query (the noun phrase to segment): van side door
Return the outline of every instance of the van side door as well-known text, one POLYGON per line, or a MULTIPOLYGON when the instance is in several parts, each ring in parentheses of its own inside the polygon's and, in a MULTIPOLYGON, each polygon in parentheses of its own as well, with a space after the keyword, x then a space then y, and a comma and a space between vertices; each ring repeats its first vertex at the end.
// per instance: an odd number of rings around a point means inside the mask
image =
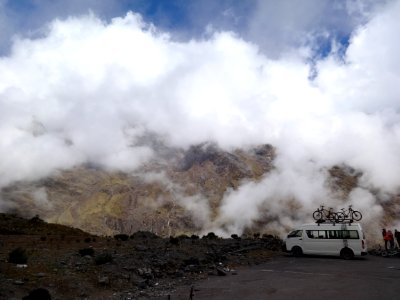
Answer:
POLYGON ((306 237, 303 243, 303 249, 304 253, 309 254, 326 254, 327 248, 327 234, 326 230, 320 229, 314 229, 310 230, 306 230, 306 237))
POLYGON ((302 247, 303 234, 303 230, 295 230, 291 232, 290 232, 287 237, 286 242, 287 249, 290 251, 294 246, 298 246, 302 247))

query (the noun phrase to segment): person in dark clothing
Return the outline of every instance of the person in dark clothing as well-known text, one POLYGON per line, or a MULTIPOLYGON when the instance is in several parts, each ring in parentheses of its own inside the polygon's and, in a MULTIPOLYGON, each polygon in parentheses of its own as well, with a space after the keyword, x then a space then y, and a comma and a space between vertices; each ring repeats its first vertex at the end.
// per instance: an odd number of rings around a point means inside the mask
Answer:
POLYGON ((398 246, 399 249, 400 247, 400 233, 396 228, 395 231, 395 235, 394 233, 395 237, 395 238, 397 242, 398 246))
POLYGON ((388 248, 388 245, 389 241, 387 235, 386 229, 382 229, 382 234, 384 241, 385 249, 387 252, 388 248))
POLYGON ((390 248, 390 250, 393 250, 394 248, 394 236, 391 230, 388 230, 387 233, 387 238, 389 242, 390 248))

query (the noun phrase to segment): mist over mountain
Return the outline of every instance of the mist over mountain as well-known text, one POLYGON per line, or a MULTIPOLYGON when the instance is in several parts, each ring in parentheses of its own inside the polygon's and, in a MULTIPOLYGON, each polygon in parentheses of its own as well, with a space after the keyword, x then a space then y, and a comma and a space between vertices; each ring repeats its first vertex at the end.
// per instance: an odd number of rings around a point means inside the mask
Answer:
POLYGON ((118 233, 131 234, 139 230, 147 230, 162 236, 214 232, 222 236, 229 236, 234 233, 252 235, 258 232, 272 232, 279 235, 284 233, 299 222, 312 222, 312 213, 320 204, 333 205, 337 208, 343 207, 350 202, 355 204, 359 208, 369 202, 370 207, 362 210, 364 217, 364 225, 371 229, 382 224, 394 223, 399 209, 398 202, 394 194, 390 199, 381 199, 377 193, 374 198, 366 198, 359 186, 359 180, 362 174, 347 166, 336 166, 320 171, 320 178, 312 180, 313 188, 307 186, 306 181, 293 175, 291 186, 282 186, 281 180, 287 180, 276 167, 276 149, 269 145, 261 145, 251 148, 234 150, 230 152, 223 150, 214 144, 205 143, 185 149, 160 147, 157 158, 147 163, 134 172, 129 173, 105 170, 97 166, 88 164, 55 173, 51 176, 35 181, 21 181, 2 189, 1 196, 7 211, 28 217, 39 215, 48 221, 77 227, 94 234, 111 235, 118 233), (381 208, 386 206, 386 212, 381 208))
MULTIPOLYGON (((396 39, 400 1, 379 1, 375 6, 371 2, 347 1, 343 6, 311 1, 289 15, 288 2, 275 6, 259 2, 249 21, 244 22, 236 9, 223 10, 224 20, 238 20, 232 23, 207 23, 201 34, 180 35, 174 30, 147 21, 145 16, 132 12, 108 19, 94 12, 48 19, 35 33, 15 35, 0 62, 0 211, 17 211, 25 215, 39 214, 46 220, 73 225, 95 233, 125 232, 146 228, 167 235, 171 232, 214 231, 225 235, 270 227, 281 233, 296 223, 310 220, 311 213, 322 203, 337 209, 352 204, 364 214, 364 222, 374 230, 383 226, 399 226, 397 201, 400 185, 400 120, 399 110, 400 80, 400 42, 396 39), (266 24, 262 16, 273 12, 281 17, 266 24), (334 18, 321 18, 328 10, 347 22, 336 22, 334 18), (297 36, 287 34, 296 27, 297 36), (262 34, 264 24, 270 29, 262 34)), ((0 15, 0 23, 11 26, 6 16, 0 15)))
POLYGON ((97 234, 130 233, 145 229, 166 236, 184 233, 198 233, 218 227, 213 224, 218 217, 220 205, 226 191, 235 189, 240 185, 242 180, 258 180, 271 169, 274 152, 272 146, 264 145, 245 151, 238 149, 231 153, 225 152, 210 143, 191 147, 187 150, 171 149, 164 151, 154 160, 148 163, 133 173, 113 172, 104 170, 92 165, 86 165, 74 168, 34 182, 23 182, 14 184, 2 190, 2 199, 11 211, 24 215, 38 214, 54 222, 76 226, 97 234))

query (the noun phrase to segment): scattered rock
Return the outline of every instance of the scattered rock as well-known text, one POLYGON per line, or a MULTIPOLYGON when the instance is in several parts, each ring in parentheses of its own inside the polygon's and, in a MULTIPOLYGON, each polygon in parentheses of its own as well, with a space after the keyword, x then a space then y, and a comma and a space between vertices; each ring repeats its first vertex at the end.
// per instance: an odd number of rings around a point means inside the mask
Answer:
POLYGON ((147 251, 150 249, 148 247, 141 245, 136 245, 135 248, 135 250, 140 251, 147 251))
POLYGON ((101 277, 98 280, 98 284, 102 286, 108 286, 110 283, 110 281, 109 277, 105 276, 101 277))
POLYGON ((39 289, 32 290, 29 294, 29 295, 22 298, 22 300, 51 300, 51 296, 48 290, 43 288, 37 288, 39 289))
POLYGON ((139 280, 135 282, 134 282, 136 286, 140 289, 145 289, 147 288, 147 284, 146 280, 139 280))
POLYGON ((138 275, 144 278, 149 279, 153 279, 154 277, 152 270, 150 268, 146 268, 146 267, 144 268, 139 268, 137 271, 138 275))
MULTIPOLYGON (((52 296, 58 299, 140 299, 144 297, 154 298, 166 296, 179 285, 191 284, 199 279, 205 279, 209 275, 216 275, 220 276, 237 275, 236 266, 241 265, 254 264, 267 261, 273 254, 270 250, 280 249, 281 240, 272 236, 265 236, 255 239, 252 235, 248 237, 224 239, 208 233, 207 238, 202 238, 179 235, 178 245, 171 244, 171 238, 161 238, 148 233, 142 232, 116 246, 116 242, 112 238, 102 237, 97 237, 97 243, 93 245, 94 257, 86 253, 79 253, 80 246, 75 243, 76 238, 83 240, 82 236, 66 236, 60 243, 58 234, 57 238, 47 235, 46 241, 40 242, 37 236, 27 237, 21 240, 19 236, 15 237, 15 247, 23 247, 30 256, 29 268, 22 270, 9 265, 4 259, 0 264, 0 298, 9 299, 17 295, 10 292, 19 290, 19 295, 30 287, 45 283, 47 288, 51 289, 52 296), (40 243, 40 251, 33 250, 34 243, 40 243), (58 241, 51 243, 50 239, 58 241)), ((26 268, 27 264, 20 264, 19 268, 26 268)), ((14 248, 7 243, 8 250, 14 248)))
POLYGON ((217 275, 220 276, 226 276, 227 274, 227 272, 222 268, 218 267, 216 268, 217 272, 217 275))

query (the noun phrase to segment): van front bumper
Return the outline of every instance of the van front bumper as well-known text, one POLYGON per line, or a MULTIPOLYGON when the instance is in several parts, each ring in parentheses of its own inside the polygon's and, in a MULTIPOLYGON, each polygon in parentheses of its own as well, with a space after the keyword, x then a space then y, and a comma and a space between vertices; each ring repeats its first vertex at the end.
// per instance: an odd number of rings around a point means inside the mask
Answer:
POLYGON ((361 256, 365 256, 369 253, 366 252, 361 252, 361 256))

